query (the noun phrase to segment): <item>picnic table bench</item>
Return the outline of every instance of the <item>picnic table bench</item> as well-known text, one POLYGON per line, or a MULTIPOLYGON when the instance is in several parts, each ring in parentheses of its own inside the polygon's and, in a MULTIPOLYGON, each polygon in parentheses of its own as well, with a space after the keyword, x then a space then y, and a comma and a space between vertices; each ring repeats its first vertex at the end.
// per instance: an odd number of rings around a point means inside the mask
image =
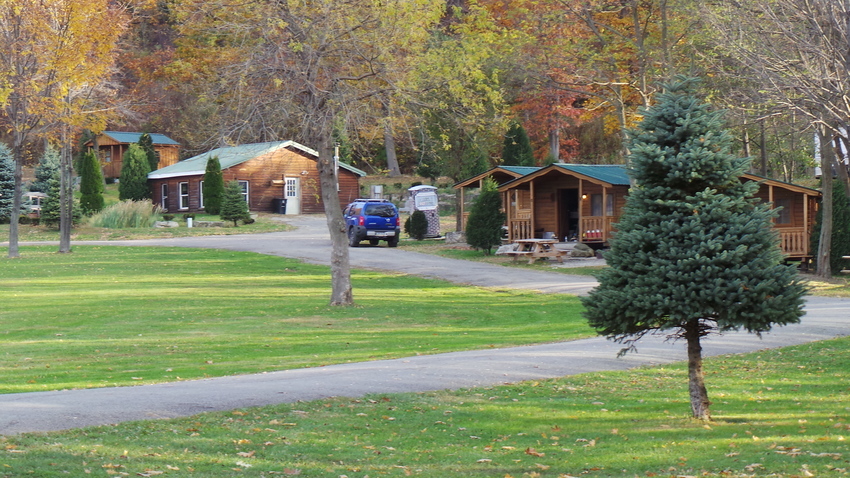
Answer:
POLYGON ((528 264, 533 264, 537 259, 544 258, 556 258, 563 263, 563 257, 567 253, 554 247, 557 241, 552 239, 521 239, 512 241, 516 249, 504 252, 507 255, 512 256, 514 261, 521 257, 528 257, 528 264))

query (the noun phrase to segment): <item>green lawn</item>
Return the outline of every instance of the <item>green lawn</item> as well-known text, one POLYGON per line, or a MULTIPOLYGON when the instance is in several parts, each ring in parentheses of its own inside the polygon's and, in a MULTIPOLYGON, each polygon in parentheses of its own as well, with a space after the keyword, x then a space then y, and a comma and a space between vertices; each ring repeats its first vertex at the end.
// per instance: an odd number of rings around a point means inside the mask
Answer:
POLYGON ((686 365, 678 364, 620 372, 596 373, 488 388, 396 395, 376 395, 358 399, 333 399, 201 415, 177 420, 137 422, 56 433, 0 437, 0 477, 122 476, 216 477, 406 477, 554 478, 581 477, 850 477, 848 398, 850 378, 850 337, 783 349, 707 359, 705 366, 715 421, 706 424, 689 419, 686 365))
POLYGON ((52 246, 24 247, 19 259, 0 258, 0 380, 0 393, 141 384, 464 350, 566 340, 595 335, 581 316, 580 302, 573 297, 473 288, 423 278, 364 271, 352 271, 356 307, 330 307, 330 269, 293 260, 250 253, 197 249, 75 246, 73 254, 57 254, 52 246))

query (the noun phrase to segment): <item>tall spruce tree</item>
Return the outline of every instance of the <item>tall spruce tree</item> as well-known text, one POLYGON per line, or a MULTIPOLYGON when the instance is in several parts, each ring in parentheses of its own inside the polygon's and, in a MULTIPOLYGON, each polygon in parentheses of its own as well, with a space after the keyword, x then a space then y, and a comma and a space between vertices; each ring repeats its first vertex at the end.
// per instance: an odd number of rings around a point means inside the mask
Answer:
POLYGON ((30 191, 47 193, 50 180, 59 169, 60 165, 60 159, 59 152, 51 146, 48 146, 42 155, 34 171, 35 179, 29 186, 30 191))
POLYGON ((533 153, 533 149, 526 131, 520 123, 514 122, 510 127, 504 138, 502 154, 503 165, 530 166, 534 166, 535 162, 533 153))
POLYGON ((203 189, 204 209, 209 214, 218 215, 221 210, 225 186, 219 159, 216 155, 208 159, 204 176, 203 189))
POLYGON ((15 191, 15 185, 14 176, 15 166, 10 149, 4 144, 0 142, 0 223, 7 223, 10 221, 15 191))
POLYGON ((149 163, 144 151, 139 145, 134 143, 129 146, 122 159, 122 166, 119 178, 119 200, 132 200, 136 201, 148 199, 150 196, 150 191, 147 181, 147 175, 150 171, 149 163))
POLYGON ((154 171, 158 169, 159 158, 155 150, 152 138, 149 133, 143 133, 140 137, 138 143, 139 145, 145 153, 149 166, 149 171, 154 171))
POLYGON ((497 184, 490 177, 483 182, 480 194, 476 199, 470 212, 466 227, 466 240, 469 245, 476 249, 484 250, 486 254, 490 255, 492 248, 501 244, 502 230, 505 220, 505 216, 501 209, 501 198, 497 189, 497 184))
POLYGON ((104 207, 104 181, 100 163, 94 151, 90 151, 83 154, 78 164, 79 168, 78 173, 80 177, 80 206, 84 215, 91 215, 101 211, 104 207))
POLYGON ((43 199, 40 216, 40 223, 45 226, 50 227, 58 227, 61 219, 60 208, 60 174, 58 170, 49 178, 46 183, 47 184, 45 192, 48 196, 43 199))
POLYGON ((663 331, 687 341, 691 412, 696 419, 710 420, 709 400, 703 374, 701 338, 711 333, 742 329, 756 334, 770 330, 772 326, 799 322, 805 289, 792 266, 785 266, 771 222, 774 212, 752 197, 758 185, 752 182, 743 184, 738 177, 747 170, 750 161, 730 154, 731 135, 722 128, 722 114, 699 102, 690 92, 696 80, 681 77, 665 87, 655 106, 648 109, 638 129, 630 133, 632 174, 635 181, 606 258, 610 267, 599 276, 600 285, 582 300, 589 323, 597 332, 626 345, 621 354, 634 349, 636 340, 648 333, 663 331))
POLYGON ((241 187, 236 180, 226 183, 220 214, 221 219, 227 221, 233 221, 234 227, 238 226, 237 222, 246 220, 250 218, 248 205, 243 196, 241 187))

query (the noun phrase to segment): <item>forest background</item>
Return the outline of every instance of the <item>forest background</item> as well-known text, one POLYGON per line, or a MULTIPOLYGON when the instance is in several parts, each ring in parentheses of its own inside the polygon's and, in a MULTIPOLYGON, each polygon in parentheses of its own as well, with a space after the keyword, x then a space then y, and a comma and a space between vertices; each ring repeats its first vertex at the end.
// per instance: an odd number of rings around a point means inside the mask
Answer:
MULTIPOLYGON (((702 78, 701 93, 713 106, 724 108, 740 154, 753 157, 754 173, 814 186, 815 165, 834 172, 850 192, 846 167, 850 113, 850 52, 847 2, 820 0, 759 0, 748 2, 700 2, 689 0, 284 0, 132 0, 124 2, 101 0, 2 0, 0 26, 8 46, 0 56, 0 140, 11 145, 17 163, 33 165, 49 140, 67 144, 85 132, 109 129, 164 133, 180 142, 184 158, 223 145, 293 139, 320 151, 320 164, 334 143, 341 145, 342 159, 371 173, 393 176, 408 173, 459 180, 502 163, 503 147, 517 140, 506 132, 525 129, 533 151, 533 166, 557 161, 597 164, 625 163, 625 132, 641 119, 641 108, 651 106, 661 84, 679 74, 702 78)), ((824 185, 826 216, 831 196, 829 180, 824 185)))

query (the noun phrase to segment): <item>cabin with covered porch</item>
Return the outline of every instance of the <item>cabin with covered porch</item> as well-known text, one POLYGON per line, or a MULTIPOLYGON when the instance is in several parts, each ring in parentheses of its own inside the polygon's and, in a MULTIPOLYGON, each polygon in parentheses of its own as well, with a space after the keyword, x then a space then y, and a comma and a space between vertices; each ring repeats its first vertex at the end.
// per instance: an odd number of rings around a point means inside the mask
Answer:
MULTIPOLYGON (((503 183, 499 187, 506 215, 508 235, 510 241, 534 238, 556 238, 560 241, 576 241, 597 248, 605 247, 616 230, 614 226, 623 210, 630 187, 630 179, 623 165, 588 165, 556 163, 503 183)), ((759 181, 758 198, 782 208, 774 221, 780 236, 780 246, 788 259, 806 261, 812 257, 809 239, 815 220, 820 192, 814 189, 761 177, 751 174, 744 174, 741 181, 759 181)))
POLYGON ((466 225, 469 214, 469 196, 466 194, 469 189, 480 189, 485 179, 490 178, 500 185, 507 182, 534 172, 542 168, 539 167, 523 166, 512 166, 502 165, 490 169, 484 172, 460 182, 456 183, 453 187, 459 191, 458 212, 464 230, 466 225))

